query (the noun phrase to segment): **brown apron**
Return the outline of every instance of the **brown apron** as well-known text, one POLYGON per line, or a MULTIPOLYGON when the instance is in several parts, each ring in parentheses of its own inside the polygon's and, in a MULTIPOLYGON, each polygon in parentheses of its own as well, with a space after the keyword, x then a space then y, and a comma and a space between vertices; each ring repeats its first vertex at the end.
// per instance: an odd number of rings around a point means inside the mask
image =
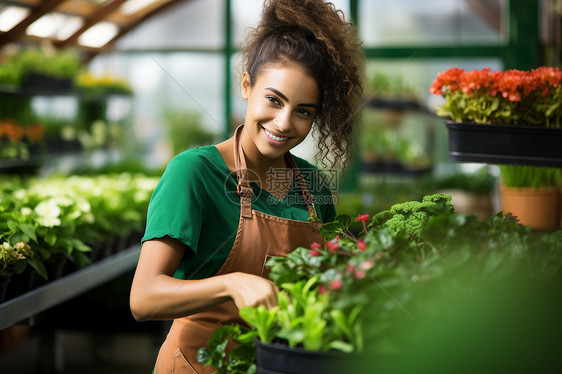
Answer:
MULTIPOLYGON (((234 154, 238 183, 237 189, 241 204, 241 212, 237 235, 230 253, 217 275, 235 272, 243 272, 268 277, 263 267, 268 258, 274 256, 285 256, 293 250, 300 246, 308 247, 312 242, 321 242, 322 239, 318 231, 319 223, 298 221, 276 217, 252 210, 251 203, 253 191, 249 184, 245 159, 239 140, 243 124, 235 130, 234 154)), ((203 365, 197 362, 197 352, 201 347, 205 347, 214 330, 221 325, 230 324, 246 324, 240 317, 234 301, 228 301, 218 306, 196 314, 174 320, 169 333, 161 348, 156 362, 155 373, 193 373, 206 374, 215 371, 212 367, 203 365)), ((312 196, 306 188, 306 184, 292 156, 287 152, 286 159, 293 170, 306 200, 310 217, 316 217, 312 196)))

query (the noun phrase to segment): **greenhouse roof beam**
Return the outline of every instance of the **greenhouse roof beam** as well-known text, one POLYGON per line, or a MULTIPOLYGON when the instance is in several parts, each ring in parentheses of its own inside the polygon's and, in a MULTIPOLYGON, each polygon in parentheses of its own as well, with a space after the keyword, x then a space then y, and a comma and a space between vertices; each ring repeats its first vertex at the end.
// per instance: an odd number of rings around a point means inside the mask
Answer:
POLYGON ((89 52, 84 60, 86 62, 90 61, 94 57, 99 53, 104 51, 111 50, 111 46, 119 40, 119 39, 132 30, 141 23, 165 10, 166 10, 175 5, 186 0, 161 0, 161 1, 153 3, 154 6, 149 10, 145 11, 142 15, 137 18, 125 27, 121 27, 119 33, 103 47, 99 49, 89 52))
POLYGON ((59 47, 65 47, 76 44, 77 40, 84 32, 97 23, 105 19, 108 15, 112 13, 120 7, 126 0, 115 0, 110 2, 106 5, 100 8, 90 17, 85 21, 84 25, 68 38, 65 40, 55 44, 59 47))
POLYGON ((47 13, 55 9, 58 5, 65 0, 47 0, 42 2, 37 8, 33 8, 28 16, 15 26, 4 34, 0 35, 0 49, 7 44, 17 41, 21 36, 25 34, 26 29, 34 22, 40 18, 47 13))

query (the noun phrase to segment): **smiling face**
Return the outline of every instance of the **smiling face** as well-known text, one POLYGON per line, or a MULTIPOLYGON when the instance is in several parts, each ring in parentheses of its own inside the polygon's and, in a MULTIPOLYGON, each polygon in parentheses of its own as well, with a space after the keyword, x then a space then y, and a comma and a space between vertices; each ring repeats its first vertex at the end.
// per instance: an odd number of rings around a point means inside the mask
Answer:
POLYGON ((242 97, 248 101, 244 127, 241 142, 248 159, 259 162, 266 158, 270 162, 281 161, 284 154, 304 140, 310 131, 319 107, 319 90, 317 82, 301 68, 297 66, 278 66, 265 69, 257 76, 254 86, 251 86, 249 74, 244 73, 242 81, 242 97))

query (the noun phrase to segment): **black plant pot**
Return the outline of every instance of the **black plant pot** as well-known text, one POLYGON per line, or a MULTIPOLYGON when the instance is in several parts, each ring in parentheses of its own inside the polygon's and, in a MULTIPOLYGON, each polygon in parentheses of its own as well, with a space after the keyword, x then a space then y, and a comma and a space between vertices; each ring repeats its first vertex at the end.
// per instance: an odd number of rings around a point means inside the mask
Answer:
POLYGON ((317 352, 307 351, 300 348, 292 348, 286 345, 277 343, 263 343, 256 339, 256 352, 257 374, 340 374, 349 371, 350 364, 356 359, 354 355, 337 352, 317 352))
POLYGON ((1 275, 0 276, 0 303, 4 301, 5 299, 6 294, 7 286, 11 279, 11 274, 9 273, 1 275))
POLYGON ((458 123, 450 121, 445 121, 449 134, 449 160, 455 162, 470 162, 496 164, 520 165, 552 167, 562 168, 562 128, 556 128, 541 126, 494 124, 458 123))

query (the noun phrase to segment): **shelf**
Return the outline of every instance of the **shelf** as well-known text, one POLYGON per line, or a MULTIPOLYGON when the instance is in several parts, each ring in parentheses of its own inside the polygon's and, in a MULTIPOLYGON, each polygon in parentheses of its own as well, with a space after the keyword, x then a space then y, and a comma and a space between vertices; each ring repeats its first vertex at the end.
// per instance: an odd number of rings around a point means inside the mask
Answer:
POLYGON ((384 98, 369 98, 367 101, 367 106, 371 108, 388 110, 405 111, 414 111, 424 113, 429 113, 428 109, 424 106, 418 101, 411 99, 402 99, 398 98, 394 99, 384 98))
POLYGON ((121 275, 135 268, 140 252, 140 243, 125 250, 96 262, 59 279, 55 280, 15 298, 0 303, 0 331, 50 308, 84 293, 121 275))

